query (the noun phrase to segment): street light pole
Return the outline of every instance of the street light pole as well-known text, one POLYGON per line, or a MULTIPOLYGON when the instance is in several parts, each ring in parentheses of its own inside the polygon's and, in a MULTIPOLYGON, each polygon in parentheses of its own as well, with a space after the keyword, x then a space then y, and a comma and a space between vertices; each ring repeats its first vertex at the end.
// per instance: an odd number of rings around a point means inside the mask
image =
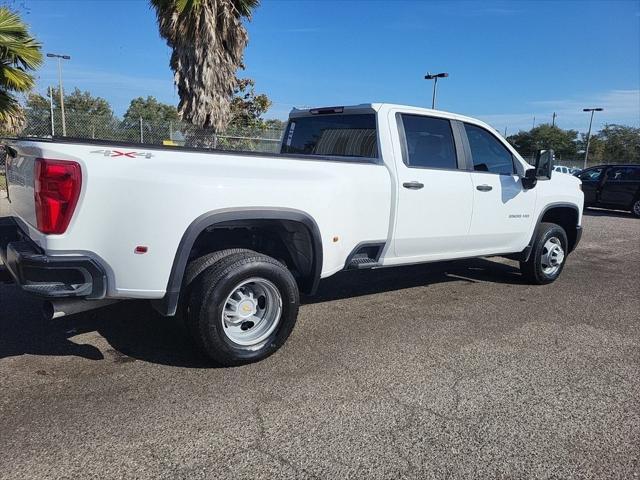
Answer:
POLYGON ((584 108, 583 111, 586 112, 591 112, 590 119, 589 127, 587 137, 587 144, 585 150, 584 166, 583 167, 585 170, 587 167, 588 156, 589 150, 591 133, 592 125, 593 118, 596 111, 603 111, 603 108, 584 108))
POLYGON ((54 117, 53 96, 53 91, 51 86, 49 86, 49 93, 50 111, 51 131, 51 136, 54 137, 55 135, 54 117))
POLYGON ((424 78, 428 80, 434 80, 433 90, 432 101, 432 109, 435 109, 436 97, 437 84, 438 78, 445 78, 449 76, 449 74, 445 72, 441 72, 443 73, 433 74, 427 73, 424 78))
POLYGON ((62 78, 62 69, 61 60, 70 60, 71 57, 68 55, 60 55, 51 53, 47 53, 47 57, 52 58, 56 58, 58 62, 59 89, 59 93, 61 109, 62 131, 62 135, 66 137, 66 123, 64 105, 64 94, 62 78))

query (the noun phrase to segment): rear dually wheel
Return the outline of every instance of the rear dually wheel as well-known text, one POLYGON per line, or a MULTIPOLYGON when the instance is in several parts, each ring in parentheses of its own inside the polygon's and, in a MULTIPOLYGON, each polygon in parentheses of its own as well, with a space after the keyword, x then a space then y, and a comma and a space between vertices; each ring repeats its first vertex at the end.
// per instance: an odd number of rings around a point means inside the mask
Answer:
POLYGON ((294 278, 286 266, 271 257, 249 250, 231 252, 212 263, 194 280, 189 295, 186 316, 190 331, 196 343, 205 354, 217 363, 226 366, 242 365, 264 359, 282 346, 289 336, 296 322, 299 305, 299 292, 294 278))

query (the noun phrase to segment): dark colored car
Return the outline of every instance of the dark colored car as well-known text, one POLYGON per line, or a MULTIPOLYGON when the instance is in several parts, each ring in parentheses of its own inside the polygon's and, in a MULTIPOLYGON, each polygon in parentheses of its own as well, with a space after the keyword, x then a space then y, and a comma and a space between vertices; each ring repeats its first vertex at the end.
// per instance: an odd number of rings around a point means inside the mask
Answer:
POLYGON ((585 198, 585 207, 598 207, 622 210, 628 210, 637 217, 640 217, 640 165, 609 165, 592 167, 582 171, 577 175, 582 181, 582 187, 585 198))

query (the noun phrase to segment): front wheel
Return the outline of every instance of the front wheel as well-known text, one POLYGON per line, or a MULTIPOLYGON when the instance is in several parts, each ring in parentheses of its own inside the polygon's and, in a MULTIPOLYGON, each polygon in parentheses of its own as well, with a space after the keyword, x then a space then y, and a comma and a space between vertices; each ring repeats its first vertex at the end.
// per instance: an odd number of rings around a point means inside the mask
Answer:
POLYGON ((631 212, 635 217, 640 218, 640 198, 637 198, 633 203, 631 207, 631 212))
POLYGON ((285 343, 296 322, 299 305, 299 295, 296 282, 286 266, 271 257, 252 251, 245 250, 237 253, 230 253, 214 263, 195 279, 190 294, 186 316, 194 339, 204 353, 214 361, 225 366, 240 365, 264 359, 285 343))
POLYGON ((568 251, 568 244, 566 232, 561 226, 551 223, 541 223, 537 231, 529 259, 525 262, 520 262, 520 268, 522 273, 527 280, 534 284, 547 284, 556 280, 559 276, 563 269, 568 251))

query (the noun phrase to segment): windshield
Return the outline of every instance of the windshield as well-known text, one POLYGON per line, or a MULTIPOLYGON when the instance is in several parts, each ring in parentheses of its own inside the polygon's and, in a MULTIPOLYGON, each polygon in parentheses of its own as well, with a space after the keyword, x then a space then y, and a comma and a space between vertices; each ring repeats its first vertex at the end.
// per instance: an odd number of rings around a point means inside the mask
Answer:
POLYGON ((325 156, 376 158, 378 157, 376 121, 375 114, 370 114, 323 115, 295 118, 291 119, 284 134, 281 153, 303 154, 325 156))

